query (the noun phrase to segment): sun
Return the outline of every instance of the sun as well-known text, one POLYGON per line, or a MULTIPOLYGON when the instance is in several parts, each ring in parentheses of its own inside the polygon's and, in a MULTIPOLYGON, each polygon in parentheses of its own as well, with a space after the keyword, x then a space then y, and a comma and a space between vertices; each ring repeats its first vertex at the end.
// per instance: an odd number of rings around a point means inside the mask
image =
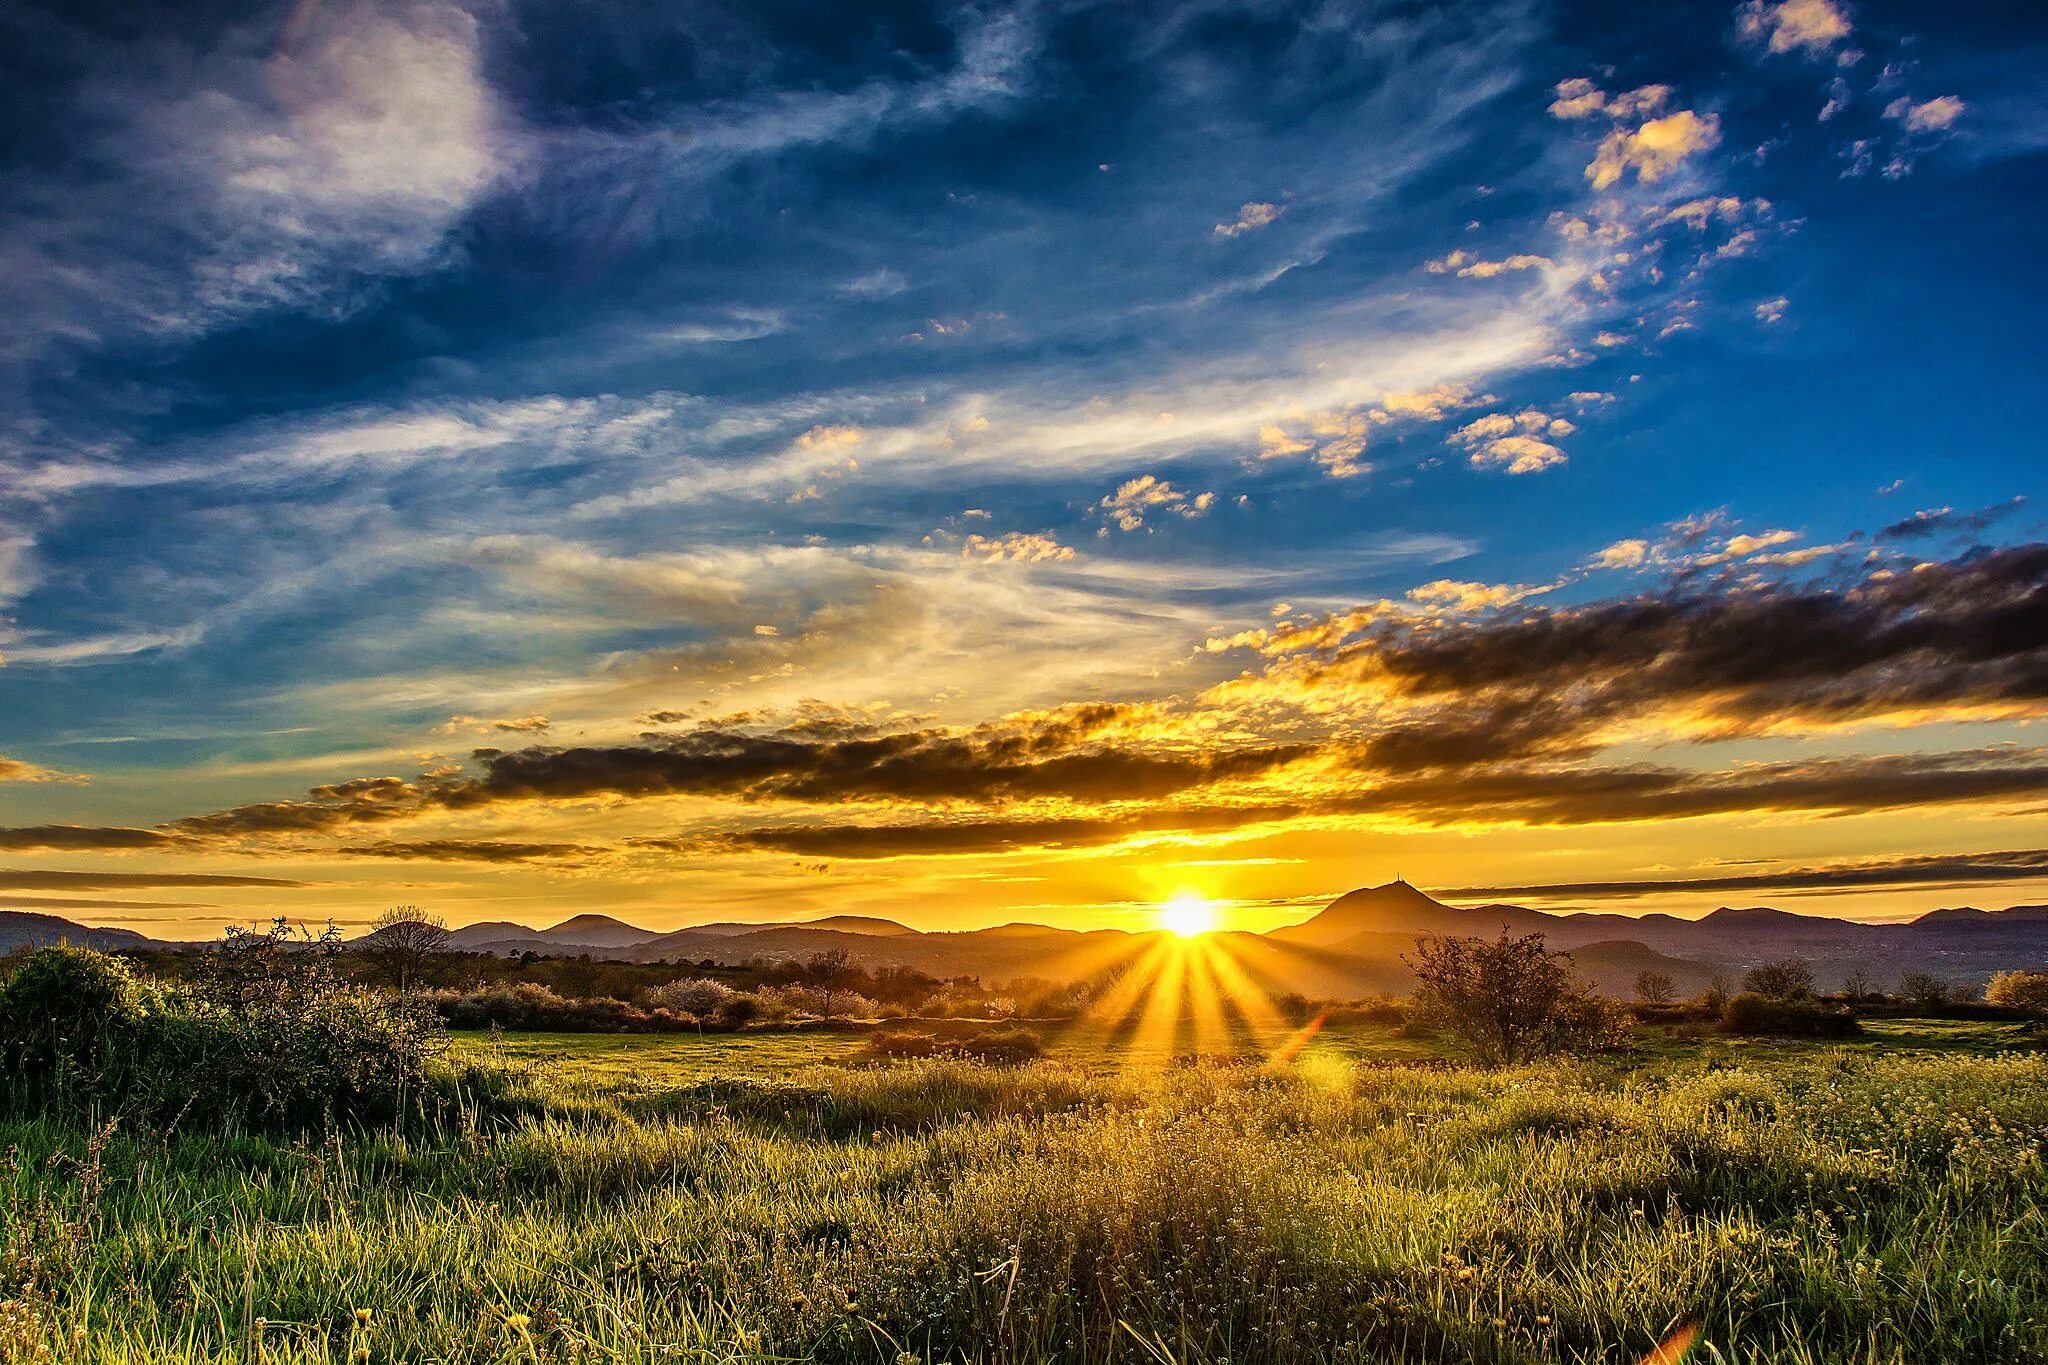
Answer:
POLYGON ((1218 925, 1218 911, 1214 903, 1194 893, 1181 893, 1164 903, 1158 911, 1158 924, 1160 928, 1182 937, 1193 937, 1213 931, 1218 925))

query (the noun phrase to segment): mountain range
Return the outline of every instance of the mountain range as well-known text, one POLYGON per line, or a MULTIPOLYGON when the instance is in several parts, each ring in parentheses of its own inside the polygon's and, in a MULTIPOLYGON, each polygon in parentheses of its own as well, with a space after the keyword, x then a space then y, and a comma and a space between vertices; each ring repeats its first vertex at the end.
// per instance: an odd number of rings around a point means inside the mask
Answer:
MULTIPOLYGON (((1943 907, 1902 923, 1869 923, 1760 907, 1724 907, 1698 919, 1591 912, 1556 913, 1508 904, 1450 906, 1402 880, 1341 895, 1308 920, 1261 934, 1227 930, 1209 939, 1265 991, 1332 996, 1404 991, 1413 980, 1402 960, 1419 937, 1542 933, 1551 945, 1570 952, 1581 973, 1605 990, 1627 993, 1642 970, 1663 971, 1686 993, 1769 958, 1796 956, 1810 961, 1825 986, 1859 972, 1875 985, 1888 985, 1903 970, 1922 970, 1956 981, 1974 981, 2000 969, 2048 966, 2048 905, 2021 905, 2002 910, 1943 907)), ((1159 943, 1158 932, 1076 931, 1023 923, 955 933, 920 931, 888 919, 846 914, 796 923, 713 922, 666 932, 644 929, 605 915, 583 914, 543 930, 501 920, 453 930, 450 943, 460 951, 685 963, 799 959, 838 949, 865 967, 906 966, 940 977, 1076 979, 1132 960, 1159 943)), ((0 951, 60 940, 117 950, 175 946, 127 930, 89 927, 54 915, 0 910, 0 951)))

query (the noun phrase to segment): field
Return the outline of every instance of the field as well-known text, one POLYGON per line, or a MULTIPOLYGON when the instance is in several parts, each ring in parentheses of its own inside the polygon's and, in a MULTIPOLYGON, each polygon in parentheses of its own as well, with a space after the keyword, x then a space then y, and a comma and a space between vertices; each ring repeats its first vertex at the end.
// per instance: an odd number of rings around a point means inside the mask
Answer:
POLYGON ((1696 1326, 1695 1361, 2036 1361, 2048 1359, 2048 1062, 2013 1025, 1875 1022, 1866 1041, 1828 1046, 1651 1038, 1632 1060, 1483 1071, 1452 1067, 1383 1027, 1327 1030, 1288 1065, 1128 1057, 1106 1039, 1064 1038, 1046 1062, 1005 1069, 951 1061, 864 1064, 854 1034, 460 1039, 454 1052, 472 1077, 460 1114, 435 1127, 299 1143, 19 1118, 0 1124, 0 1270, 15 1296, 0 1306, 0 1361, 1174 1361, 1636 1361, 1696 1326))

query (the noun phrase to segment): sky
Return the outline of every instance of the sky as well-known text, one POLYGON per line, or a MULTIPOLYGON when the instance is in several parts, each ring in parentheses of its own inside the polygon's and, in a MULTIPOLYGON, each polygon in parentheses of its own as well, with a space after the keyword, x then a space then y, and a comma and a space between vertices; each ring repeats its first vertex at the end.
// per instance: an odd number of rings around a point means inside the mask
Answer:
POLYGON ((1342 890, 1397 877, 1467 899, 1694 914, 1731 902, 1862 917, 2048 900, 2048 339, 2041 229, 2048 191, 2048 14, 2032 3, 1454 4, 623 4, 601 0, 334 0, 158 7, 0 2, 0 905, 193 938, 272 913, 355 926, 400 903, 461 923, 607 912, 649 927, 862 912, 940 930, 1010 922, 1142 929, 1172 896, 1210 897, 1244 929, 1296 921, 1342 890))

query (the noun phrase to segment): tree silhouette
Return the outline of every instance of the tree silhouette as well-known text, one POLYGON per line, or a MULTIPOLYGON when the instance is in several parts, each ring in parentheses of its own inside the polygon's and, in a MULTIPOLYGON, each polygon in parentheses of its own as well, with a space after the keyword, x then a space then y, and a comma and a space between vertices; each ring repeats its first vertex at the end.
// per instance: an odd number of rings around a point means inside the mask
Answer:
POLYGON ((1420 980, 1410 1005, 1419 1022, 1447 1031, 1460 1047, 1484 1064, 1507 1065, 1553 1052, 1590 1052, 1619 1044, 1628 1030, 1621 1010, 1574 979, 1568 956, 1547 950, 1542 934, 1514 938, 1504 931, 1496 942, 1473 938, 1436 937, 1419 940, 1416 958, 1405 960, 1420 980))
POLYGON ((408 991, 414 982, 429 973, 441 955, 449 951, 451 936, 444 920, 409 904, 389 908, 379 915, 361 945, 365 954, 384 971, 402 993, 408 991))

